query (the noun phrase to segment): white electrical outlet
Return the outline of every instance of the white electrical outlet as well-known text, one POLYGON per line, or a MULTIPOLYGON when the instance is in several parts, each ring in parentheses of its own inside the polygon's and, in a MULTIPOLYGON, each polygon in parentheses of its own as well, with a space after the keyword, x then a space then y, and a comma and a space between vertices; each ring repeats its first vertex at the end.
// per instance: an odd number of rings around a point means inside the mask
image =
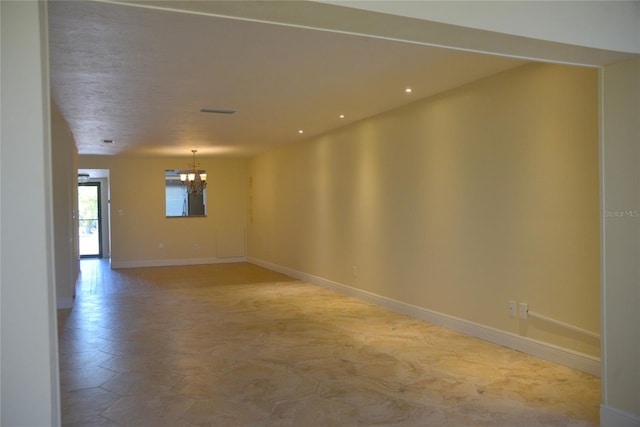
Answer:
POLYGON ((510 317, 516 317, 517 313, 517 305, 516 301, 511 300, 509 301, 508 302, 508 313, 510 317))
POLYGON ((519 317, 523 319, 527 319, 528 317, 528 304, 524 303, 519 303, 518 308, 519 306, 519 317))

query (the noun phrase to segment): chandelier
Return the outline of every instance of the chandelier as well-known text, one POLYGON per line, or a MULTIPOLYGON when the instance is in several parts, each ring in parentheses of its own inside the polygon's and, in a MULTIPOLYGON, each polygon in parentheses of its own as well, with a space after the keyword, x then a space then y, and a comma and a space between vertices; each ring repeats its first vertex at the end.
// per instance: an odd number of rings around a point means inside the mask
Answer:
POLYGON ((188 194, 197 195, 201 194, 206 187, 207 183, 206 182, 207 174, 203 171, 198 171, 200 164, 196 162, 195 156, 196 150, 190 150, 193 154, 193 162, 188 164, 191 168, 191 172, 187 173, 180 173, 180 178, 181 184, 187 188, 188 194))

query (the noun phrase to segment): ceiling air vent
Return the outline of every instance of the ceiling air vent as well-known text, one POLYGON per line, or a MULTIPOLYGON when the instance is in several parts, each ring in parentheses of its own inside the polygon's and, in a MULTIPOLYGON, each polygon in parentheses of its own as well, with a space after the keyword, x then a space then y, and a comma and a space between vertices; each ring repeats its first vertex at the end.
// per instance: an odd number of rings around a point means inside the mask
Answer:
POLYGON ((233 114, 237 111, 236 110, 230 109, 222 109, 216 108, 202 107, 199 112, 207 113, 228 114, 233 114))

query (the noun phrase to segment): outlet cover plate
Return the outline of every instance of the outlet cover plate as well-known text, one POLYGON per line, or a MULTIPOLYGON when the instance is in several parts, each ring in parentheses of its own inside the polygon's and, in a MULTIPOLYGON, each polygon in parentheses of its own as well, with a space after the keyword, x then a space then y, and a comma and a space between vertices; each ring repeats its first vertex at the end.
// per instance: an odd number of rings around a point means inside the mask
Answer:
POLYGON ((508 313, 510 317, 516 317, 517 313, 517 305, 516 301, 511 300, 509 301, 508 302, 508 313))
POLYGON ((527 319, 528 317, 528 304, 526 303, 520 303, 518 304, 519 312, 519 317, 523 319, 527 319))

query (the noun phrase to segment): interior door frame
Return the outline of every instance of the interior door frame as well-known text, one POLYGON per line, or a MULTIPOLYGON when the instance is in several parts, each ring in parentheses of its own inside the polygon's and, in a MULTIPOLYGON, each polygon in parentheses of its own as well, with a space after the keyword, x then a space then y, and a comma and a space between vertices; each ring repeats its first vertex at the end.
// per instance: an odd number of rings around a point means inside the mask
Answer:
MULTIPOLYGON (((94 254, 86 255, 80 254, 80 258, 103 258, 103 240, 102 217, 102 193, 101 182, 97 181, 91 181, 84 183, 78 183, 78 186, 91 187, 97 187, 97 217, 98 225, 97 223, 98 239, 98 254, 94 254)), ((79 215, 77 220, 80 221, 79 215)))

